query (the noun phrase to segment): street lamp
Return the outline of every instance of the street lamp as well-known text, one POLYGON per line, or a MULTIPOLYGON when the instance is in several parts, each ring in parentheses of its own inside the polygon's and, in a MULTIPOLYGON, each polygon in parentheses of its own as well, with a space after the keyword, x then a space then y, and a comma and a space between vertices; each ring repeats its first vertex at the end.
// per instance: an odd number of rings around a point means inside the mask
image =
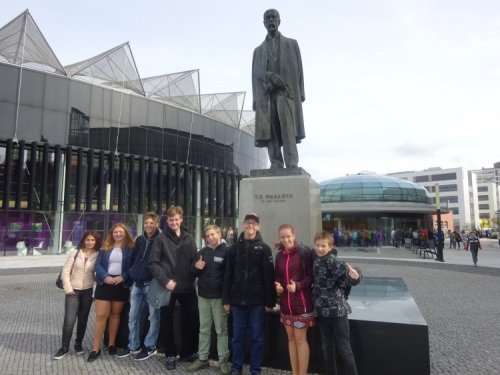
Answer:
POLYGON ((442 262, 444 262, 443 250, 444 246, 444 234, 442 231, 441 220, 440 197, 440 191, 439 184, 436 183, 435 186, 436 207, 437 223, 437 232, 436 236, 437 242, 437 249, 436 260, 442 262))

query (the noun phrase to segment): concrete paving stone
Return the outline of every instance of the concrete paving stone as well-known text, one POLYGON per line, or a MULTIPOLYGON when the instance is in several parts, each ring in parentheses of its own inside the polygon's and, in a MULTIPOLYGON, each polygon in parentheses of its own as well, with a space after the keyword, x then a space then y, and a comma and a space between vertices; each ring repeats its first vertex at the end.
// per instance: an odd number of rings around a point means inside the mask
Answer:
MULTIPOLYGON (((423 259, 406 249, 381 248, 379 252, 368 249, 340 249, 340 256, 361 268, 365 276, 402 277, 407 285, 429 327, 431 374, 456 374, 465 375, 500 374, 500 320, 497 315, 500 310, 500 295, 498 287, 500 279, 500 251, 497 241, 491 241, 479 255, 480 267, 471 266, 470 254, 463 251, 445 250, 445 264, 423 259), (480 264, 487 264, 491 267, 485 267, 480 264)), ((166 374, 171 375, 186 374, 185 368, 188 364, 179 364, 175 371, 165 371, 164 356, 158 355, 146 361, 137 362, 130 358, 121 359, 104 354, 93 363, 86 363, 94 322, 94 308, 91 313, 84 342, 85 356, 77 355, 72 351, 64 358, 58 361, 51 359, 60 346, 64 303, 64 294, 53 285, 66 256, 35 257, 29 262, 16 263, 17 259, 0 259, 0 375, 31 374, 72 374, 166 374)), ((197 372, 201 375, 218 373, 215 361, 211 367, 197 372)), ((290 374, 290 372, 264 368, 263 374, 290 374)), ((243 373, 248 374, 248 366, 243 373)))

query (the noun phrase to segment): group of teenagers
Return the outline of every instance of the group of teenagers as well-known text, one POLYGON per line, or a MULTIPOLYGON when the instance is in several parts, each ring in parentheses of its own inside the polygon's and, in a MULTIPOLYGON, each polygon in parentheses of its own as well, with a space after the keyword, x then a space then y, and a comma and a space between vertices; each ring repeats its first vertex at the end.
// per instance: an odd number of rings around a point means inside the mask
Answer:
POLYGON ((185 371, 192 373, 209 366, 212 325, 215 327, 219 370, 222 375, 242 375, 247 333, 250 337, 250 371, 252 375, 260 374, 264 351, 264 327, 265 313, 273 311, 279 298, 280 320, 287 334, 290 363, 293 375, 306 375, 309 362, 308 328, 318 324, 321 333, 323 354, 327 374, 337 374, 335 352, 341 358, 346 374, 358 374, 350 343, 348 315, 351 311, 347 299, 350 288, 361 281, 361 271, 339 259, 330 232, 318 232, 314 239, 314 252, 297 240, 294 226, 285 223, 278 228, 279 241, 272 244, 278 249, 274 259, 269 245, 264 242, 260 232, 260 220, 258 214, 250 213, 245 216, 242 231, 234 244, 228 247, 222 237, 220 227, 210 224, 204 231, 205 247, 198 251, 193 237, 183 224, 183 209, 179 205, 167 208, 164 230, 159 230, 159 217, 154 213, 146 213, 143 218, 144 232, 134 241, 127 226, 122 223, 114 223, 103 244, 95 231, 86 231, 76 249, 70 253, 61 273, 65 295, 65 310, 62 334, 62 344, 54 359, 60 359, 67 355, 75 322, 77 326, 74 349, 77 354, 84 354, 82 344, 92 303, 95 302, 95 321, 91 351, 86 360, 93 363, 100 355, 105 335, 108 354, 122 358, 135 355, 134 360, 146 360, 157 353, 157 344, 164 348, 166 370, 174 370, 178 361, 190 362, 185 371), (158 309, 148 303, 147 296, 150 283, 154 279, 171 292, 169 305, 158 309), (128 346, 118 349, 116 343, 122 312, 128 300, 131 304, 128 316, 128 346), (176 345, 174 323, 174 311, 176 304, 180 304, 180 349, 176 345), (149 328, 141 346, 141 317, 143 309, 149 309, 149 328), (229 349, 227 321, 229 312, 232 318, 231 359, 229 349))

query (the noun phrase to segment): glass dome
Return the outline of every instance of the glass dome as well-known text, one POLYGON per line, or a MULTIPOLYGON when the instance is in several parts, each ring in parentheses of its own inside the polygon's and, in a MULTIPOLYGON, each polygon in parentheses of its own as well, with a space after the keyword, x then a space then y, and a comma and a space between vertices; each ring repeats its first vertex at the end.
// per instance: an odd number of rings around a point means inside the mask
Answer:
POLYGON ((331 179, 320 183, 320 197, 322 203, 335 202, 377 201, 384 202, 405 202, 429 204, 432 203, 425 188, 421 186, 408 181, 392 177, 375 175, 352 175, 331 179))

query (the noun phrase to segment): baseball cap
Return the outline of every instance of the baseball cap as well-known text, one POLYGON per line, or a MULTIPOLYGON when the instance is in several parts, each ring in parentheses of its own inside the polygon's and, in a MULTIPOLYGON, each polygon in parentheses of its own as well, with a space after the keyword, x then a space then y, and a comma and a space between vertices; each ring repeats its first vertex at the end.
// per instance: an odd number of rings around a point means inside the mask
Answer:
POLYGON ((244 221, 250 220, 254 220, 258 225, 260 222, 258 215, 254 213, 249 213, 244 217, 244 221))

